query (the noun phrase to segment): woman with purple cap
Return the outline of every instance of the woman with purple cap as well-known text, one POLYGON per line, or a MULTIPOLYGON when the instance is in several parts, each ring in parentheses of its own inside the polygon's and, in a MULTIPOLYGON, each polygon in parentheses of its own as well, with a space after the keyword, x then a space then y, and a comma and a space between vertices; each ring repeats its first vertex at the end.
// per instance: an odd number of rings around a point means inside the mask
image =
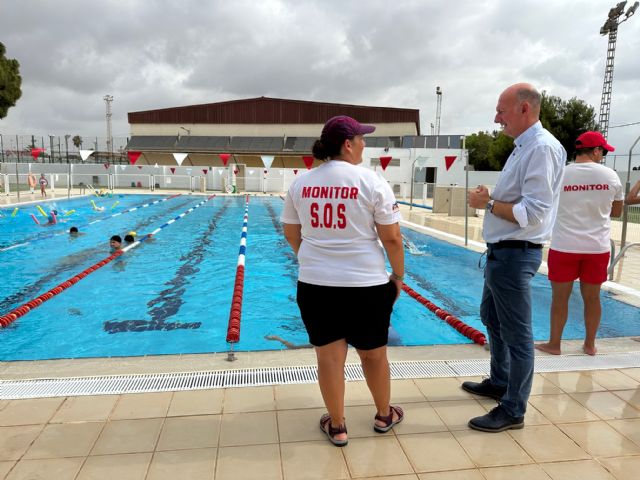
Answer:
POLYGON ((385 180, 372 171, 359 166, 365 145, 363 135, 374 132, 375 126, 363 125, 348 116, 337 116, 328 120, 313 147, 313 156, 325 163, 300 177, 289 188, 281 218, 285 236, 298 258, 299 270, 297 301, 311 343, 317 355, 319 385, 328 413, 321 417, 319 426, 335 446, 347 445, 347 431, 344 416, 344 368, 348 345, 353 345, 360 357, 364 374, 376 406, 373 428, 376 432, 385 433, 404 418, 400 407, 390 405, 390 375, 386 349, 392 307, 401 290, 404 271, 404 252, 399 223, 401 217, 393 192, 385 180), (385 251, 392 270, 390 276, 385 269, 385 251))
POLYGON ((556 221, 554 225, 548 259, 548 275, 552 288, 550 341, 536 346, 538 350, 557 355, 561 354, 561 337, 568 315, 568 304, 574 281, 580 279, 580 289, 584 304, 584 318, 586 334, 582 350, 589 355, 596 355, 595 340, 601 317, 600 288, 606 280, 610 254, 611 217, 618 217, 622 213, 624 193, 619 177, 613 170, 601 164, 607 153, 615 150, 598 131, 589 131, 579 136, 576 141, 576 161, 565 167, 556 221))

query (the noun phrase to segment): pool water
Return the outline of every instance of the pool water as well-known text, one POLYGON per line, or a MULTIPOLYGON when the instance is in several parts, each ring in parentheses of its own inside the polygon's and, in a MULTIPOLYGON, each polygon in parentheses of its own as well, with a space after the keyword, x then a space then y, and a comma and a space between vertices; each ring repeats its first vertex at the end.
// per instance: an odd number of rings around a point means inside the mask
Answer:
MULTIPOLYGON (((216 197, 160 231, 151 241, 142 243, 0 331, 0 360, 20 360, 216 352, 227 351, 226 334, 244 212, 245 197, 216 197)), ((143 195, 126 195, 94 199, 105 211, 95 212, 88 197, 42 205, 45 210, 55 207, 59 212, 76 211, 63 219, 68 221, 49 227, 37 227, 28 214, 36 212, 33 206, 22 207, 18 215, 11 219, 11 209, 3 209, 0 223, 0 272, 3 282, 0 292, 0 316, 37 296, 108 256, 108 238, 115 233, 122 236, 132 229, 143 236, 202 201, 207 197, 183 195, 173 198, 143 195), (85 235, 71 239, 65 232, 74 223, 85 235), (122 210, 160 200, 164 201, 113 217, 122 210)), ((234 350, 268 350, 307 346, 308 341, 295 300, 297 261, 283 238, 279 217, 284 203, 277 197, 250 197, 243 310, 240 339, 234 350)), ((478 254, 408 229, 402 231, 414 247, 406 256, 406 282, 412 289, 484 333, 478 314, 482 287, 482 271, 478 266, 478 254)), ((394 344, 421 345, 471 343, 467 339, 405 293, 396 304, 391 322, 397 334, 394 344)), ((602 337, 638 335, 638 309, 603 295, 602 337)), ((534 280, 534 335, 537 340, 547 339, 551 291, 546 276, 538 275, 534 280)), ((581 299, 574 293, 564 339, 581 338, 584 334, 581 299)))

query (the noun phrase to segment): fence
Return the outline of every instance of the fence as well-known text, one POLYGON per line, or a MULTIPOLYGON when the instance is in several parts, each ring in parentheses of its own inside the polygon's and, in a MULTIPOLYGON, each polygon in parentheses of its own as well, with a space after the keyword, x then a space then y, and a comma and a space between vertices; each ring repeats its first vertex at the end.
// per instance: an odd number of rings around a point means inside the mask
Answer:
POLYGON ((129 139, 125 137, 112 137, 113 148, 110 148, 106 137, 90 137, 78 138, 82 142, 74 141, 76 136, 66 135, 59 136, 53 135, 46 136, 26 135, 14 135, 0 134, 0 162, 29 163, 35 161, 30 152, 35 148, 44 149, 37 157, 37 161, 41 163, 81 163, 79 149, 89 149, 95 151, 86 162, 91 163, 129 164, 125 148, 129 139))
MULTIPOLYGON (((27 182, 27 176, 30 171, 38 178, 43 172, 49 183, 48 190, 79 193, 88 185, 96 189, 115 189, 148 190, 164 189, 196 192, 220 192, 277 193, 286 192, 291 184, 303 171, 291 169, 271 169, 266 172, 262 169, 247 169, 242 166, 234 166, 245 174, 234 176, 230 168, 167 167, 120 165, 108 165, 82 164, 0 163, 0 194, 8 195, 17 192, 31 194, 27 182)), ((415 204, 432 207, 437 215, 464 216, 464 187, 437 185, 433 183, 413 183, 413 200, 415 204), (435 198, 443 199, 444 204, 435 198)), ((640 242, 640 206, 629 206, 626 242, 640 242)), ((411 198, 411 182, 389 182, 397 200, 409 202, 411 198)), ((622 236, 622 219, 612 219, 611 238, 620 244, 622 236)), ((479 210, 469 210, 469 217, 480 217, 476 222, 481 221, 485 211, 479 210)))

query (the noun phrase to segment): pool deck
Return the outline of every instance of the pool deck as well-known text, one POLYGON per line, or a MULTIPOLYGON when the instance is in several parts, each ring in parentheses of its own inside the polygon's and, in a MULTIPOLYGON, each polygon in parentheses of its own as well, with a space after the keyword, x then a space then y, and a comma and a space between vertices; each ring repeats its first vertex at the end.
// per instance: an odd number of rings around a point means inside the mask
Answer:
MULTIPOLYGON (((316 425, 324 409, 317 384, 300 384, 155 393, 7 400, 0 400, 0 478, 12 479, 235 479, 362 479, 395 480, 512 479, 636 479, 640 470, 640 368, 536 373, 523 430, 489 434, 469 430, 467 420, 493 407, 496 403, 461 391, 460 383, 473 377, 421 378, 392 381, 392 399, 406 410, 406 420, 387 434, 379 435, 372 430, 374 407, 364 381, 347 382, 346 401, 350 443, 342 449, 331 446, 316 425)), ((294 365, 315 365, 315 355, 311 349, 237 353, 238 361, 228 364, 225 354, 183 355, 18 362, 0 362, 0 380, 37 378, 219 370, 294 365)), ((474 345, 389 348, 390 361, 488 358, 487 350, 474 345)), ((403 208, 404 219, 459 236, 465 220, 414 210, 410 213, 403 208)), ((630 250, 616 274, 616 283, 640 290, 640 249, 630 250)), ((640 352, 640 343, 632 338, 597 340, 600 353, 640 352)), ((580 354, 580 341, 563 342, 564 354, 580 354)), ((481 219, 472 218, 474 240, 480 240, 481 219)), ((358 362, 351 350, 347 362, 358 362)))

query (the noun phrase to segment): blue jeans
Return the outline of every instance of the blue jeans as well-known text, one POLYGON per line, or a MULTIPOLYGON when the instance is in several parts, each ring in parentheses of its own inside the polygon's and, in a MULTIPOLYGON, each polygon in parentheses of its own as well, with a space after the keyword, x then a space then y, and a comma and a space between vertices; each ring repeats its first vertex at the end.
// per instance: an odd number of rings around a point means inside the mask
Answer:
POLYGON ((530 284, 541 263, 543 249, 517 248, 506 248, 496 249, 489 246, 484 276, 485 280, 480 312, 481 320, 488 330, 491 358, 490 383, 500 387, 506 387, 506 392, 500 403, 509 415, 516 417, 524 416, 532 384, 534 367, 534 349, 531 318, 531 291, 530 284))

